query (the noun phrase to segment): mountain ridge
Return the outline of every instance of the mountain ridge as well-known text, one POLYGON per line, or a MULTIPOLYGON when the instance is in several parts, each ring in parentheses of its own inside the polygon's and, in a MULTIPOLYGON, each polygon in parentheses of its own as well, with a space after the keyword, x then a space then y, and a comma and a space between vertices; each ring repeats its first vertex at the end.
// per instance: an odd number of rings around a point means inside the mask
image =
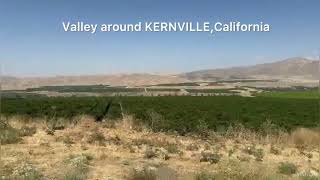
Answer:
POLYGON ((306 58, 296 57, 294 58, 290 58, 279 61, 268 63, 259 64, 248 66, 239 66, 227 68, 209 69, 189 72, 181 74, 179 76, 190 80, 209 80, 232 79, 255 79, 260 77, 271 78, 276 78, 297 77, 309 79, 319 79, 319 60, 311 60, 306 58))

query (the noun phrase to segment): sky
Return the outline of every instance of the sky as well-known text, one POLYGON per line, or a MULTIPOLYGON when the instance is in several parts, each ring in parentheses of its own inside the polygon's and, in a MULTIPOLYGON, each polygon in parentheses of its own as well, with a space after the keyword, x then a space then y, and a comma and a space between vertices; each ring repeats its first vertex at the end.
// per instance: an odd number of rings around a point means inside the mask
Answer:
POLYGON ((42 76, 135 73, 168 73, 172 74, 196 70, 248 65, 271 62, 297 56, 306 57, 314 57, 319 53, 320 45, 320 22, 319 0, 259 0, 247 0, 243 1, 235 0, 207 0, 199 1, 183 0, 179 1, 167 0, 152 1, 148 0, 94 0, 90 1, 72 0, 68 1, 60 0, 49 1, 39 0, 0 0, 0 58, 3 74, 13 76, 42 76), (147 33, 143 32, 98 32, 94 34, 77 32, 77 33, 64 32, 62 24, 65 21, 73 22, 80 21, 91 23, 133 23, 149 21, 164 21, 179 22, 186 21, 195 22, 199 21, 222 22, 239 21, 243 23, 258 23, 263 22, 271 25, 271 32, 223 32, 212 35, 208 33, 168 32, 147 33))

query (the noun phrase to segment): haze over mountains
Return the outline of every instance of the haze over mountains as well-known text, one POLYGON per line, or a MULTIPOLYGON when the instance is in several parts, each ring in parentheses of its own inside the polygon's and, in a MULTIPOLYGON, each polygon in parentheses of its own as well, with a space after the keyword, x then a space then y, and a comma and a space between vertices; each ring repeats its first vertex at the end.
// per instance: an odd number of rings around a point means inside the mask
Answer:
POLYGON ((315 60, 311 60, 304 58, 292 58, 272 63, 259 64, 257 65, 242 67, 234 67, 222 69, 215 69, 203 70, 174 75, 135 74, 104 75, 63 76, 49 77, 31 77, 21 78, 6 76, 2 78, 2 89, 23 89, 33 87, 56 85, 85 85, 104 84, 120 86, 136 86, 175 83, 193 81, 212 81, 219 80, 242 79, 293 79, 317 81, 319 78, 319 61, 315 60))

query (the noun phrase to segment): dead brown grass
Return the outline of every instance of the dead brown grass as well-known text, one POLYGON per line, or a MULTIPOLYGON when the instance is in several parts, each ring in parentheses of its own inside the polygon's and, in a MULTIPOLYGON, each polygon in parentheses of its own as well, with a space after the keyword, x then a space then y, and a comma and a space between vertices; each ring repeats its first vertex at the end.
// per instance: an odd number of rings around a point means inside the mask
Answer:
POLYGON ((316 147, 320 147, 320 129, 315 129, 299 128, 291 133, 290 138, 291 142, 295 144, 298 147, 306 147, 311 146, 316 147))
MULTIPOLYGON (((181 136, 173 134, 154 132, 143 128, 135 131, 133 120, 129 118, 118 122, 113 126, 103 126, 103 123, 96 123, 92 117, 82 117, 78 123, 61 130, 56 130, 53 135, 48 135, 42 125, 38 124, 36 133, 23 137, 21 143, 2 145, 0 162, 9 167, 12 162, 16 162, 21 158, 26 159, 46 176, 55 178, 57 173, 60 177, 66 176, 61 169, 65 167, 65 161, 73 154, 90 154, 95 157, 87 166, 89 171, 86 175, 88 179, 123 179, 135 168, 150 167, 156 172, 164 165, 174 170, 177 176, 182 179, 191 174, 192 180, 200 171, 206 171, 214 176, 232 178, 259 177, 265 173, 274 173, 281 162, 288 162, 296 164, 298 168, 296 174, 309 170, 320 172, 319 131, 307 129, 298 129, 290 134, 286 133, 265 136, 243 128, 234 128, 224 135, 211 132, 207 138, 192 136, 181 136), (253 152, 244 151, 246 147, 255 147, 253 152), (203 151, 209 154, 205 161, 201 160, 203 156, 203 151), (100 133, 94 137, 92 142, 87 140, 95 133, 100 133), (305 148, 303 152, 296 145, 302 144, 305 148), (146 152, 151 149, 153 153, 146 158, 146 152), (105 141, 104 147, 94 142, 105 141)), ((16 124, 14 118, 10 124, 22 127, 26 125, 21 121, 16 124)), ((297 175, 291 175, 287 179, 293 179, 297 175)), ((142 175, 137 172, 131 176, 142 175)))

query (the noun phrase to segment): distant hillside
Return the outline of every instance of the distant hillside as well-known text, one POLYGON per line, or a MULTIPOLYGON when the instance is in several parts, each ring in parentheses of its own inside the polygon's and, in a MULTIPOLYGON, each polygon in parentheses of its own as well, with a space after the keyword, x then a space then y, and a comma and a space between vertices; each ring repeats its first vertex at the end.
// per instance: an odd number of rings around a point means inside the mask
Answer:
POLYGON ((293 78, 303 80, 315 80, 319 79, 319 61, 310 60, 303 58, 291 58, 282 61, 251 66, 243 67, 235 67, 223 69, 214 69, 197 71, 176 75, 166 75, 144 74, 128 74, 106 75, 93 75, 71 76, 41 77, 29 77, 21 78, 6 76, 2 77, 2 89, 21 89, 32 88, 42 86, 71 85, 96 85, 98 84, 122 86, 136 86, 147 85, 162 84, 181 83, 193 81, 211 81, 218 80, 241 79, 286 79, 293 78))
POLYGON ((196 71, 183 74, 179 76, 190 80, 219 80, 223 79, 252 78, 290 78, 313 79, 319 79, 319 61, 311 60, 304 58, 292 58, 272 63, 267 63, 244 67, 236 67, 221 69, 213 69, 196 71))
POLYGON ((106 85, 127 86, 136 86, 158 84, 162 84, 179 83, 187 81, 187 80, 177 76, 169 75, 140 74, 120 74, 118 75, 94 75, 72 76, 67 76, 45 77, 28 77, 24 78, 6 77, 2 79, 3 85, 2 83, 2 88, 7 90, 16 89, 20 89, 33 88, 43 86, 70 85, 93 85, 102 84, 106 85))

